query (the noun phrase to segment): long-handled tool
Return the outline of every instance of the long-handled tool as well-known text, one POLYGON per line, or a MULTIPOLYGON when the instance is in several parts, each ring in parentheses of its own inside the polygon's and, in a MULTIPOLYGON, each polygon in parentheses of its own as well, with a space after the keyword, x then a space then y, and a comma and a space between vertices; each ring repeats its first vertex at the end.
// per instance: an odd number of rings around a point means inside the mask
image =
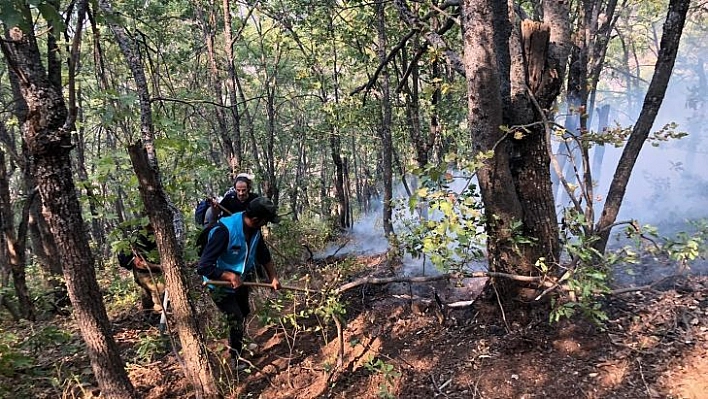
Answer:
MULTIPOLYGON (((227 281, 213 280, 207 280, 203 282, 203 285, 209 285, 229 287, 231 286, 231 283, 227 281)), ((281 285, 280 288, 283 289, 304 292, 318 292, 318 290, 306 288, 290 286, 285 285, 281 285)), ((257 287, 272 288, 272 285, 270 283, 250 282, 242 282, 242 285, 246 286, 257 287)))

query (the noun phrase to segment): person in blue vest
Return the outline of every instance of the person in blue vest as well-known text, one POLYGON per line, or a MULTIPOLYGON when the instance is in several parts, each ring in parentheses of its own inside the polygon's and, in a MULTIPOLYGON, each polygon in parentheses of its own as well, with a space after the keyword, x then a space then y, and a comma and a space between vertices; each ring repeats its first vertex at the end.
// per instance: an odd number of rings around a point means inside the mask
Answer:
POLYGON ((249 303, 249 288, 241 283, 249 279, 255 273, 256 265, 262 265, 265 269, 273 289, 277 290, 281 287, 269 250, 261 236, 261 228, 270 222, 278 223, 277 208, 271 200, 265 197, 259 197, 250 201, 245 211, 223 218, 208 232, 208 240, 205 244, 197 266, 197 272, 206 280, 218 280, 231 283, 227 286, 208 285, 211 296, 219 310, 226 315, 229 331, 229 351, 237 370, 243 370, 247 364, 239 361, 243 345, 244 321, 250 312, 249 303))

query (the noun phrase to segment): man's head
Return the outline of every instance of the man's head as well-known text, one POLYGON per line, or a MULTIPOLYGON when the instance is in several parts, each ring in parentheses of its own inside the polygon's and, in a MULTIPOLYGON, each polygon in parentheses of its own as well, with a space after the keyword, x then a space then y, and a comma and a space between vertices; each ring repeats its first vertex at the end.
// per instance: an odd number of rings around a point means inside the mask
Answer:
POLYGON ((236 178, 234 181, 234 187, 236 194, 237 199, 242 202, 245 202, 248 198, 251 190, 252 182, 252 178, 249 174, 241 173, 236 178))
POLYGON ((269 198, 261 196, 253 199, 247 206, 245 213, 245 216, 262 226, 269 222, 278 223, 280 219, 277 213, 277 206, 269 198))

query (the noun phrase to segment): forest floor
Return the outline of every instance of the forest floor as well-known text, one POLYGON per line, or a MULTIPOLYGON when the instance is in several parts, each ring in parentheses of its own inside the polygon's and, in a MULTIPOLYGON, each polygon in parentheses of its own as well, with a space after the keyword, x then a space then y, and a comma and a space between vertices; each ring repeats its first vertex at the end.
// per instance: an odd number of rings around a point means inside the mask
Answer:
MULTIPOLYGON (((261 311, 255 308, 248 326, 248 336, 259 348, 247 358, 250 367, 242 372, 222 374, 229 386, 227 398, 611 398, 708 398, 708 287, 708 278, 700 276, 675 276, 664 279, 650 289, 609 296, 602 304, 610 319, 602 329, 579 317, 551 324, 544 312, 532 309, 521 312, 507 311, 502 318, 499 307, 486 300, 478 300, 470 307, 441 310, 434 300, 434 291, 444 303, 454 302, 461 290, 442 281, 410 285, 363 285, 342 295, 347 308, 342 325, 343 346, 339 344, 335 324, 315 315, 299 319, 298 329, 286 323, 264 326, 261 311), (340 348, 344 350, 341 365, 336 365, 340 348)), ((143 359, 128 364, 129 377, 145 399, 194 398, 173 350, 164 352, 158 329, 144 321, 134 305, 110 316, 124 359, 143 359)), ((55 398, 100 397, 92 378, 86 355, 81 351, 66 356, 67 341, 55 348, 49 343, 32 369, 21 371, 11 380, 0 380, 1 384, 16 384, 14 397, 55 398)), ((366 275, 391 276, 392 269, 383 256, 356 257, 357 268, 350 280, 366 275)), ((303 297, 281 295, 282 312, 295 314, 313 304, 303 297)), ((222 358, 226 356, 225 340, 213 339, 209 346, 222 358)), ((463 297, 481 292, 482 281, 467 283, 463 297)), ((80 345, 77 327, 67 318, 61 328, 76 332, 71 342, 80 345)), ((308 267, 322 277, 333 268, 323 264, 308 267)), ((277 294, 257 290, 252 296, 257 302, 277 294)), ((31 333, 20 326, 15 326, 16 334, 31 333)), ((207 309, 205 318, 218 315, 207 309)), ((201 302, 208 309, 209 301, 201 302)))

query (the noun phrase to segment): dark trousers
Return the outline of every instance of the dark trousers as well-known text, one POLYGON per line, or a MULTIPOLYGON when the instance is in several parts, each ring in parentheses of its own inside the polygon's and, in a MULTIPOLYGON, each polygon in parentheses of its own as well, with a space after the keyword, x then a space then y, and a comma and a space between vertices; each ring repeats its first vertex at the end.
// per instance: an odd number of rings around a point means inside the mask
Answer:
POLYGON ((229 329, 229 350, 230 354, 233 359, 238 359, 242 349, 245 324, 245 318, 250 314, 249 301, 249 287, 241 286, 233 292, 229 292, 222 289, 216 288, 210 292, 212 298, 217 306, 226 316, 229 329))

